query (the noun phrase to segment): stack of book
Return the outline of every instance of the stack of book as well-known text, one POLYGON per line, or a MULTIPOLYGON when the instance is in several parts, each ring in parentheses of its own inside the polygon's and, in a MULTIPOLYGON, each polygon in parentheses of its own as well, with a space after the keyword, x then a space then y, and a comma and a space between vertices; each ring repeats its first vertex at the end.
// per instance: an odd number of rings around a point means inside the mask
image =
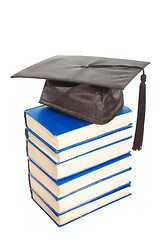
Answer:
POLYGON ((131 110, 124 106, 120 113, 112 120, 108 123, 103 125, 92 124, 75 119, 59 113, 43 105, 25 111, 27 146, 29 177, 30 187, 32 198, 55 222, 59 227, 89 213, 111 203, 130 195, 129 189, 130 185, 128 178, 128 173, 131 169, 129 165, 130 154, 129 149, 129 143, 131 136, 131 129, 132 125, 130 122, 129 117, 131 110))

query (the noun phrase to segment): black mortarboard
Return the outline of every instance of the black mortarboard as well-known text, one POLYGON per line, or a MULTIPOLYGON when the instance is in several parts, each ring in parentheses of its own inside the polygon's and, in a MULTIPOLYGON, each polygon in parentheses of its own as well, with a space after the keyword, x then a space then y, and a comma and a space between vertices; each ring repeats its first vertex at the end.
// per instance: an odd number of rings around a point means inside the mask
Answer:
POLYGON ((120 112, 123 107, 123 93, 122 91, 133 78, 141 71, 143 71, 141 78, 138 109, 136 130, 133 148, 135 150, 140 150, 142 145, 145 113, 145 86, 146 76, 144 72, 144 69, 150 62, 145 62, 129 60, 107 58, 83 56, 56 56, 40 62, 13 75, 12 77, 20 77, 33 78, 46 79, 40 100, 40 103, 44 104, 50 107, 82 120, 98 124, 105 124, 111 120, 120 112))

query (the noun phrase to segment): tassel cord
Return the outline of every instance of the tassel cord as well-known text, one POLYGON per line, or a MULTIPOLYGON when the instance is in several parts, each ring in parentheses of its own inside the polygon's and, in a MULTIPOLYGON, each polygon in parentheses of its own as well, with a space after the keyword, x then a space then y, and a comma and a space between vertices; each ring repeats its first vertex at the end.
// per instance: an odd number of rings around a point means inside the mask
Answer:
POLYGON ((141 77, 141 82, 139 90, 139 98, 138 105, 137 120, 135 134, 133 146, 132 150, 141 150, 142 146, 144 130, 145 113, 146 107, 146 83, 145 85, 146 80, 146 76, 143 69, 143 73, 141 77))

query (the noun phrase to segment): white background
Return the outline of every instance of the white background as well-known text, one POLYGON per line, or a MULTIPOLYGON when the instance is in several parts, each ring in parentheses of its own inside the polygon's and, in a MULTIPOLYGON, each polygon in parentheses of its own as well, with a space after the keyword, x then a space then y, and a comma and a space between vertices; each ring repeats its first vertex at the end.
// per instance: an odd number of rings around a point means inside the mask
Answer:
MULTIPOLYGON (((11 1, 7 0, 1 2, 0 11, 0 42, 0 67, 1 82, 0 95, 0 108, 1 166, 0 178, 1 188, 0 195, 1 239, 95 239, 99 238, 104 239, 160 239, 159 222, 160 209, 159 204, 160 199, 159 195, 160 173, 159 139, 160 129, 159 125, 160 79, 159 63, 160 53, 160 9, 158 5, 159 1, 139 0, 130 1, 124 0, 119 1, 114 0, 110 1, 104 0, 95 1, 85 0, 77 1, 69 0, 65 1, 17 0, 11 1), (38 105, 39 98, 44 84, 44 80, 30 79, 10 79, 11 75, 35 63, 52 56, 61 54, 78 55, 88 55, 121 58, 146 61, 150 61, 151 65, 146 68, 147 80, 147 106, 145 130, 143 149, 141 152, 133 152, 131 163, 133 169, 130 175, 132 182, 131 192, 132 196, 104 208, 63 227, 58 228, 44 212, 31 200, 28 183, 27 168, 27 159, 25 149, 24 119, 23 114, 24 109, 38 105)), ((133 110, 133 120, 135 124, 138 98, 137 100, 140 80, 139 74, 132 83, 124 90, 125 104, 133 110)))

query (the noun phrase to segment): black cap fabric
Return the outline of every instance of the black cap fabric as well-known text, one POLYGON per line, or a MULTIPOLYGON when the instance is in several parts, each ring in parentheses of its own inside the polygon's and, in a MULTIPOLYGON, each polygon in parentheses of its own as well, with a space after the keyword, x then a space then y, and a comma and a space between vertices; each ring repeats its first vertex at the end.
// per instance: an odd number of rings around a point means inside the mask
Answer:
POLYGON ((99 124, 104 124, 110 121, 120 112, 123 107, 124 103, 123 98, 123 94, 122 90, 118 89, 109 88, 89 85, 87 84, 77 84, 47 80, 46 81, 42 93, 41 97, 39 102, 73 117, 92 123, 99 124))
POLYGON ((12 76, 13 78, 18 77, 33 78, 46 79, 43 91, 39 102, 52 108, 79 119, 93 123, 100 124, 104 124, 110 121, 120 112, 123 107, 123 93, 122 91, 128 84, 139 72, 143 70, 141 82, 139 102, 137 122, 135 138, 133 149, 136 150, 140 150, 142 145, 145 110, 145 83, 146 77, 144 73, 144 69, 150 62, 145 62, 129 60, 97 57, 81 56, 55 56, 31 66, 19 72, 12 76))

